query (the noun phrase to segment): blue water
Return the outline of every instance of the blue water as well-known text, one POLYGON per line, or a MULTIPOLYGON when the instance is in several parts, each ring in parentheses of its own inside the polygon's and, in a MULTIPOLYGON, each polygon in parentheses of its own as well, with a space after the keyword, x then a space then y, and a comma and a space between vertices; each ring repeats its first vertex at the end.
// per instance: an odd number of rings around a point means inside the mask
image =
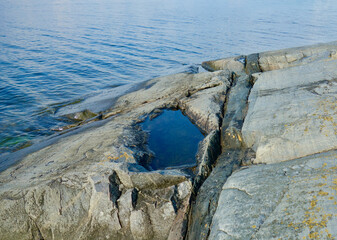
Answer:
POLYGON ((167 0, 70 0, 0 0, 0 153, 11 151, 34 139, 54 133, 51 129, 68 124, 67 120, 55 113, 63 106, 78 100, 85 99, 87 94, 95 94, 125 84, 138 82, 158 76, 184 71, 192 65, 199 64, 203 61, 238 54, 243 54, 337 40, 337 3, 333 0, 211 0, 167 0))
POLYGON ((151 120, 147 119, 142 125, 143 129, 149 132, 148 145, 151 151, 153 151, 155 155, 150 164, 150 165, 154 170, 183 165, 195 165, 196 163, 195 157, 198 148, 198 144, 204 137, 196 126, 191 123, 188 118, 179 111, 166 110, 159 116, 151 120))

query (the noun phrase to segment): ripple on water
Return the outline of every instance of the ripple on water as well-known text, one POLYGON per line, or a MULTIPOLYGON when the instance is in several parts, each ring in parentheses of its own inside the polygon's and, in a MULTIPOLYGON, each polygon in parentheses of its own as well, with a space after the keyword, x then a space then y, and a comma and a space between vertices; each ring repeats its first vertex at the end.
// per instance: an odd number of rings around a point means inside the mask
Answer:
POLYGON ((239 1, 223 0, 206 1, 202 0, 172 0, 168 1, 150 0, 74 0, 70 1, 34 0, 26 1, 12 0, 0 2, 0 152, 13 150, 24 139, 34 139, 53 133, 49 130, 67 124, 53 104, 71 102, 75 99, 83 98, 89 94, 91 99, 76 106, 62 108, 71 111, 86 106, 95 107, 93 102, 102 104, 101 109, 112 105, 114 98, 97 93, 107 90, 111 86, 139 82, 155 77, 184 71, 194 64, 199 64, 203 61, 230 56, 337 40, 337 4, 332 0, 325 1, 307 0, 303 1, 281 0, 243 0, 239 1), (42 109, 48 109, 42 114, 35 114, 42 109), (92 92, 97 95, 93 100, 92 92), (31 132, 24 129, 36 129, 31 132))

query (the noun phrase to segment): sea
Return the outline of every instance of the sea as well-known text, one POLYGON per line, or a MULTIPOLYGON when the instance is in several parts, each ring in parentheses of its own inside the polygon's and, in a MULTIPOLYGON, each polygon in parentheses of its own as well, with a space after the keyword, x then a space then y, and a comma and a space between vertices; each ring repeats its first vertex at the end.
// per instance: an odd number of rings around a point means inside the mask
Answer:
POLYGON ((56 133, 55 129, 60 129, 70 123, 64 114, 84 109, 91 99, 100 100, 102 104, 95 104, 96 110, 102 110, 110 98, 121 95, 137 83, 160 76, 182 72, 191 72, 204 71, 199 65, 204 61, 238 55, 312 44, 337 40, 337 5, 336 0, 165 0, 0 0, 0 154, 7 154, 32 144, 56 133))

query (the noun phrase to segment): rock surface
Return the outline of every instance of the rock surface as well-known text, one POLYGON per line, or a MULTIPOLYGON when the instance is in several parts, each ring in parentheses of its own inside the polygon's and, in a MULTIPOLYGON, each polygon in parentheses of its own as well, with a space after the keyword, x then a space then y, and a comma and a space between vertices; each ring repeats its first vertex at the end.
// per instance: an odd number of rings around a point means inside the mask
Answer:
POLYGON ((113 97, 108 94, 103 100, 95 97, 66 109, 60 109, 59 114, 75 119, 77 123, 64 129, 88 123, 41 143, 3 157, 0 161, 0 170, 14 165, 0 173, 0 239, 194 239, 337 239, 337 173, 337 124, 336 120, 337 86, 337 41, 332 43, 254 54, 206 62, 202 65, 212 72, 193 74, 182 73, 154 79, 129 87, 123 87, 125 94, 113 97), (164 109, 179 109, 205 134, 205 138, 199 145, 195 166, 152 171, 149 165, 154 153, 147 146, 148 133, 141 129, 140 124, 144 119, 158 115, 164 109))
POLYGON ((267 165, 258 165, 242 169, 234 173, 223 186, 217 209, 213 219, 211 232, 208 239, 308 239, 335 239, 337 235, 337 171, 336 150, 325 153, 282 163, 267 165))
POLYGON ((249 109, 242 130, 243 138, 248 147, 253 148, 256 152, 256 158, 254 163, 269 163, 289 160, 333 149, 337 147, 337 61, 324 61, 291 68, 261 73, 256 76, 256 81, 249 97, 249 109))
MULTIPOLYGON (((104 118, 111 117, 99 126, 68 134, 51 144, 27 155, 16 165, 0 174, 0 239, 181 239, 185 236, 186 222, 193 182, 191 175, 179 170, 150 171, 146 169, 153 153, 146 146, 147 134, 136 124, 147 116, 159 109, 168 108, 181 108, 205 133, 217 131, 220 127, 220 118, 223 102, 221 98, 230 84, 229 74, 223 71, 214 73, 188 74, 178 74, 148 81, 138 90, 124 95, 114 102, 114 107, 104 114, 104 118)), ((205 150, 200 149, 201 160, 210 155, 201 151, 209 151, 206 143, 205 150)), ((15 154, 10 156, 13 159, 21 154, 15 154)))
POLYGON ((263 72, 292 67, 296 66, 303 65, 313 62, 333 60, 337 59, 337 41, 324 44, 319 44, 308 46, 286 49, 279 50, 275 51, 264 52, 259 54, 259 64, 260 68, 263 72))

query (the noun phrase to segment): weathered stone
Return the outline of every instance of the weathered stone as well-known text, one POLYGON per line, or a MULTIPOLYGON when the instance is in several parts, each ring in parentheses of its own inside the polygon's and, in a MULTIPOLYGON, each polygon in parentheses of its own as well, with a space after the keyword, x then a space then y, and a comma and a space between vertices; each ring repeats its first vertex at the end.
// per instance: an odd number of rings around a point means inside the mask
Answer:
POLYGON ((246 57, 246 63, 245 70, 247 74, 251 74, 259 72, 261 72, 261 70, 259 64, 259 54, 257 53, 253 54, 251 54, 246 57))
POLYGON ((211 61, 207 61, 202 63, 202 67, 209 71, 213 71, 224 70, 228 69, 234 72, 240 72, 244 70, 245 62, 245 56, 236 56, 238 57, 233 57, 215 60, 211 61))
POLYGON ((220 136, 219 131, 212 131, 209 135, 205 137, 203 141, 199 144, 198 151, 196 155, 197 166, 196 171, 196 175, 194 179, 193 186, 194 191, 197 191, 210 174, 216 161, 216 160, 221 153, 220 138, 220 136))
POLYGON ((224 108, 224 116, 221 129, 221 144, 224 150, 231 149, 239 149, 244 147, 241 131, 244 119, 246 115, 247 111, 247 101, 251 87, 252 87, 249 81, 249 76, 242 72, 234 75, 233 85, 230 90, 226 97, 227 97, 224 108))
POLYGON ((337 212, 335 195, 337 194, 337 171, 336 151, 329 152, 300 159, 277 164, 252 166, 235 172, 223 186, 216 213, 213 218, 209 239, 284 239, 334 239, 337 235, 337 212))
POLYGON ((227 91, 230 84, 226 72, 190 74, 178 74, 152 80, 143 84, 141 88, 115 99, 111 111, 103 113, 105 117, 115 115, 111 120, 103 120, 101 124, 97 123, 90 124, 67 134, 39 146, 12 154, 2 161, 13 160, 20 163, 0 174, 0 197, 2 204, 0 211, 0 239, 15 239, 17 235, 24 239, 39 238, 50 239, 122 239, 143 238, 168 239, 183 238, 186 228, 187 215, 192 188, 190 177, 178 170, 147 171, 146 167, 153 155, 146 145, 147 135, 136 124, 148 115, 162 108, 185 106, 188 118, 197 120, 203 132, 207 132, 220 127, 218 116, 222 110, 221 94, 227 91), (207 100, 207 104, 214 105, 208 110, 205 105, 200 111, 192 104, 201 103, 200 99, 207 100))
POLYGON ((336 124, 337 61, 330 61, 336 58, 336 42, 328 44, 242 56, 203 63, 204 68, 222 71, 193 74, 176 74, 147 81, 134 86, 124 86, 123 95, 116 93, 118 97, 109 94, 102 99, 98 97, 58 111, 62 115, 69 114, 73 116, 87 110, 99 113, 101 121, 91 123, 42 143, 6 156, 0 160, 0 169, 7 167, 10 161, 17 164, 0 173, 0 239, 194 239, 278 239, 279 237, 293 239, 329 239, 337 236, 337 215, 335 206, 336 184, 336 124), (147 144, 147 133, 141 129, 139 123, 148 117, 154 117, 163 110, 169 108, 180 109, 207 135, 200 145, 197 156, 197 166, 193 168, 195 175, 185 169, 169 169, 150 172, 148 166, 153 155, 147 144), (252 166, 252 163, 271 163, 285 161, 281 163, 252 166))
POLYGON ((262 71, 270 71, 285 68, 308 64, 309 63, 324 60, 324 61, 337 59, 337 41, 324 44, 319 44, 308 46, 272 51, 264 52, 259 54, 259 65, 262 71))
MULTIPOLYGON (((227 94, 224 109, 225 114, 223 120, 221 130, 221 137, 222 153, 215 163, 210 166, 208 166, 212 171, 210 175, 200 188, 200 190, 197 188, 207 176, 200 175, 195 180, 196 187, 195 190, 198 190, 195 202, 192 202, 187 239, 207 239, 210 229, 212 219, 217 207, 217 203, 219 198, 219 194, 221 187, 234 170, 237 169, 248 155, 241 137, 241 128, 246 114, 247 102, 248 97, 251 86, 249 80, 249 76, 243 71, 232 75, 232 86, 227 94)), ((210 171, 201 164, 199 166, 208 175, 210 171)))
POLYGON ((202 185, 199 190, 196 194, 196 199, 191 204, 191 209, 189 219, 189 224, 188 228, 187 239, 207 239, 210 230, 210 226, 212 221, 213 215, 215 213, 220 192, 221 188, 231 174, 236 169, 240 166, 240 162, 243 157, 246 153, 239 151, 229 151, 231 152, 222 153, 217 160, 216 166, 213 170, 210 175, 202 185))
POLYGON ((131 232, 135 239, 143 240, 152 239, 153 239, 153 234, 151 222, 149 216, 141 210, 137 210, 139 211, 133 211, 131 214, 130 219, 131 225, 131 232))
POLYGON ((337 111, 336 107, 337 99, 337 61, 330 61, 328 62, 318 62, 309 64, 302 66, 279 70, 259 74, 256 82, 249 97, 249 110, 244 122, 242 133, 245 144, 256 151, 256 158, 255 163, 269 163, 289 160, 333 149, 337 147, 337 111))
POLYGON ((181 108, 199 128, 204 130, 207 134, 214 130, 219 130, 219 126, 221 125, 221 119, 222 109, 225 98, 225 96, 231 81, 229 73, 224 71, 219 71, 214 73, 215 75, 209 81, 199 86, 194 90, 189 91, 187 97, 182 99, 179 103, 179 108, 181 108))

